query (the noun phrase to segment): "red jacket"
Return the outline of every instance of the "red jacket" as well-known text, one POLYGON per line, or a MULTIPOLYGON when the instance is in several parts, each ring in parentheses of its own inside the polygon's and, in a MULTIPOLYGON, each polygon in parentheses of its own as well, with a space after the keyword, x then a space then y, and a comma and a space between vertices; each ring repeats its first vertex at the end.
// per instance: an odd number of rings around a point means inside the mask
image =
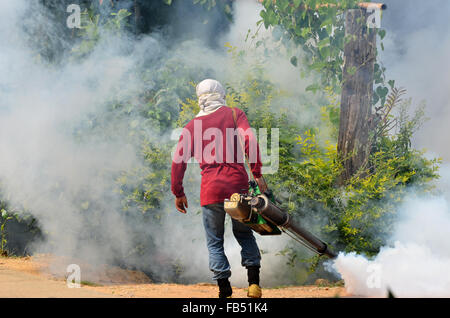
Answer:
MULTIPOLYGON (((201 206, 222 202, 236 192, 245 193, 248 189, 248 176, 244 164, 242 153, 242 147, 237 137, 231 134, 236 129, 231 107, 223 106, 211 114, 194 118, 185 127, 177 145, 172 164, 171 187, 173 194, 177 197, 184 197, 183 180, 188 161, 193 156, 200 165, 201 171, 201 189, 200 202, 201 206)), ((261 161, 258 143, 255 136, 251 131, 245 112, 237 108, 233 108, 236 114, 237 127, 245 132, 241 136, 243 142, 245 135, 245 151, 249 159, 252 172, 255 178, 261 177, 261 161)))

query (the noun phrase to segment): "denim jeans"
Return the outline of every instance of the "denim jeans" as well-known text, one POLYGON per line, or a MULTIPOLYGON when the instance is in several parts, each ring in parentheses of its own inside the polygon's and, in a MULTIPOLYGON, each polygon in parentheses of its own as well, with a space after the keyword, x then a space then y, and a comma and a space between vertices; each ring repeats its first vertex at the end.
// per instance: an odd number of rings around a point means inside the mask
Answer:
MULTIPOLYGON (((209 268, 214 273, 213 280, 216 280, 231 277, 231 272, 230 265, 224 251, 224 225, 226 212, 225 212, 223 203, 206 205, 202 207, 203 215, 203 222, 206 234, 207 245, 209 253, 209 268)), ((245 267, 250 266, 260 266, 261 255, 251 228, 240 222, 232 219, 232 228, 234 236, 241 247, 241 265, 245 267)))

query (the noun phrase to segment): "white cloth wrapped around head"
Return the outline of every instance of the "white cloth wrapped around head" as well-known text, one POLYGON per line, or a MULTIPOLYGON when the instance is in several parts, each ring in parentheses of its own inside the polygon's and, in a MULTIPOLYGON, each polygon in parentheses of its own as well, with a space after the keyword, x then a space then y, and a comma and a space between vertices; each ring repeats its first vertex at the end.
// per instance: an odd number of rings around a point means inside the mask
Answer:
POLYGON ((211 79, 206 79, 199 83, 196 88, 196 92, 198 99, 200 110, 196 117, 203 116, 213 113, 221 107, 226 106, 225 95, 226 97, 226 92, 222 85, 218 81, 211 79))

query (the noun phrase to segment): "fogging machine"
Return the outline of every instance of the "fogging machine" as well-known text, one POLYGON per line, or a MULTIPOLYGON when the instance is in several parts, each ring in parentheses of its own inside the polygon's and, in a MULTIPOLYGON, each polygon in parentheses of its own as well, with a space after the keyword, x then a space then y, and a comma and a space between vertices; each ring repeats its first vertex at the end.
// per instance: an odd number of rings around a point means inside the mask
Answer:
POLYGON ((335 258, 336 254, 331 250, 327 244, 305 229, 287 213, 275 205, 276 200, 270 190, 261 193, 255 180, 249 181, 249 189, 248 193, 234 193, 230 198, 225 200, 224 205, 225 211, 234 219, 245 224, 261 235, 280 235, 284 232, 310 250, 320 255, 325 255, 331 258, 335 258))

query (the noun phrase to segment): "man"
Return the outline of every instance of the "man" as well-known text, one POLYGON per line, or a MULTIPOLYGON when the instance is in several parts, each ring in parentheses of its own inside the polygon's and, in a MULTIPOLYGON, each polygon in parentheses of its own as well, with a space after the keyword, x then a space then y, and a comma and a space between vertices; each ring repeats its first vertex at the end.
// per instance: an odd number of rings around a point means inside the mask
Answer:
MULTIPOLYGON (((266 190, 261 174, 261 164, 258 144, 254 135, 251 131, 246 115, 241 109, 227 107, 225 100, 225 91, 221 84, 215 80, 207 79, 198 84, 196 88, 200 109, 196 117, 187 124, 179 140, 172 165, 172 191, 176 198, 175 205, 178 211, 185 213, 188 206, 182 183, 188 160, 193 157, 199 162, 202 174, 200 201, 202 207, 203 219, 209 254, 209 267, 213 274, 213 279, 217 281, 219 288, 219 298, 231 297, 232 289, 229 280, 231 274, 230 265, 224 251, 224 223, 225 219, 224 200, 229 198, 234 193, 241 193, 248 190, 248 176, 242 159, 244 150, 249 162, 251 173, 260 187, 261 192, 266 190)), ((247 268, 249 288, 248 296, 254 298, 261 298, 261 289, 259 285, 259 273, 261 256, 252 230, 244 224, 232 219, 232 227, 234 235, 241 247, 241 265, 247 268)))

